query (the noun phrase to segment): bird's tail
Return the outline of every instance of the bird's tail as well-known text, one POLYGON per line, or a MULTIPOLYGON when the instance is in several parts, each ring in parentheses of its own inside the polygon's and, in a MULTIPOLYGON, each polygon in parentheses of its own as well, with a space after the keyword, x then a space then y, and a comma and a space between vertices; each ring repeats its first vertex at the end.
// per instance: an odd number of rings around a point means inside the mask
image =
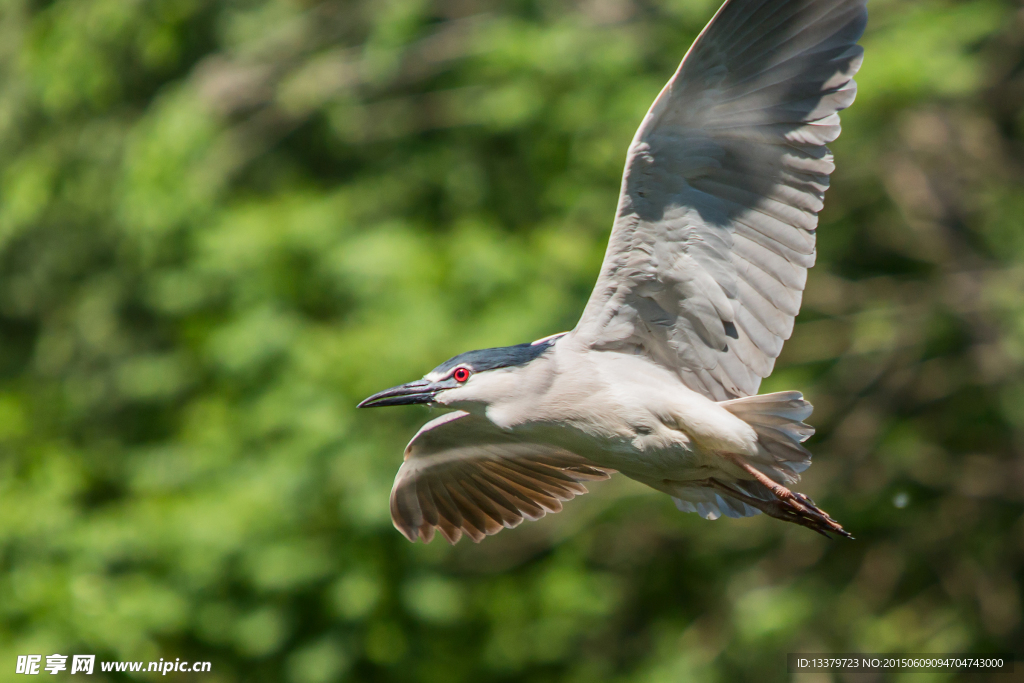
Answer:
POLYGON ((772 479, 787 484, 798 481, 800 473, 811 465, 811 453, 801 444, 814 433, 814 428, 802 422, 814 411, 812 406, 797 390, 752 396, 721 402, 721 406, 753 427, 758 437, 759 452, 756 456, 748 457, 747 461, 772 479))
POLYGON ((732 480, 710 477, 699 485, 668 490, 681 510, 698 512, 711 520, 722 514, 739 517, 764 512, 773 517, 805 526, 827 536, 831 534, 852 538, 847 531, 809 498, 785 487, 799 480, 801 472, 810 466, 811 453, 801 445, 815 430, 803 422, 814 410, 799 392, 791 391, 742 398, 718 403, 751 426, 758 436, 758 451, 755 455, 721 454, 752 477, 732 480))

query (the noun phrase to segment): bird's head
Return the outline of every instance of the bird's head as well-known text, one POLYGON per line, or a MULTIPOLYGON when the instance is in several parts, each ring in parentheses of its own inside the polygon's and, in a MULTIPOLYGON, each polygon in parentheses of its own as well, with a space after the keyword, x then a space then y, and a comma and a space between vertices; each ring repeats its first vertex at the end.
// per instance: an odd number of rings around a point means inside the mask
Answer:
POLYGON ((363 400, 357 407, 361 408, 418 404, 438 404, 449 407, 471 408, 474 404, 485 407, 508 395, 510 384, 516 382, 516 374, 551 348, 561 334, 533 342, 513 346, 483 349, 465 352, 446 361, 420 379, 381 391, 363 400))

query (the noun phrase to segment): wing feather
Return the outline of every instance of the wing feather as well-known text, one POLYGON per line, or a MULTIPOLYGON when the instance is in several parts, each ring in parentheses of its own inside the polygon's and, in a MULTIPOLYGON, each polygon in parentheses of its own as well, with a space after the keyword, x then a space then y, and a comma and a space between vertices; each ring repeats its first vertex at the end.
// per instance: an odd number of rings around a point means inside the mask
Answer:
POLYGON ((738 258, 758 268, 790 290, 802 291, 806 283, 806 270, 797 266, 777 253, 753 241, 739 233, 734 233, 733 253, 734 263, 738 258))
POLYGON ((752 288, 776 309, 791 321, 799 311, 803 291, 789 288, 779 280, 755 264, 740 258, 732 259, 732 264, 735 268, 740 279, 752 288))
POLYGON ((606 479, 611 471, 597 466, 574 453, 550 445, 533 443, 501 430, 485 418, 457 411, 431 421, 420 430, 406 449, 406 459, 395 480, 390 505, 393 523, 410 540, 430 541, 438 530, 452 544, 465 535, 477 542, 503 529, 517 526, 525 519, 534 520, 562 509, 562 503, 588 491, 583 482, 606 479))
POLYGON ((863 50, 856 44, 866 25, 865 0, 727 0, 696 41, 645 117, 629 149, 616 218, 600 278, 573 336, 584 345, 599 350, 643 353, 677 372, 684 383, 718 401, 754 393, 772 368, 799 311, 808 268, 814 264, 817 222, 834 164, 826 145, 837 138, 841 130, 838 112, 851 104, 857 94, 853 77, 862 64, 863 50))

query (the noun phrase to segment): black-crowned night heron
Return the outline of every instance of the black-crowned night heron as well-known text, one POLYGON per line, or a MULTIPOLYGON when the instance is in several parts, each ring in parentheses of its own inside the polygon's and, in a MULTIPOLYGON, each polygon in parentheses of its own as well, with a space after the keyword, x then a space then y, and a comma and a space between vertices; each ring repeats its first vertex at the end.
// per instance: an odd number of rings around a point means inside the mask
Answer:
POLYGON ((764 513, 827 534, 850 535, 807 497, 789 490, 812 459, 802 444, 814 431, 803 422, 813 409, 797 391, 756 395, 761 379, 769 375, 798 313, 808 268, 814 264, 817 218, 834 164, 826 145, 841 133, 838 112, 853 103, 863 51, 857 44, 867 20, 864 0, 728 0, 705 28, 650 109, 629 146, 616 217, 599 279, 576 329, 531 343, 466 352, 441 364, 422 379, 371 395, 359 407, 427 404, 456 409, 426 424, 409 443, 390 498, 394 525, 410 540, 430 541, 437 529, 453 544, 465 533, 474 540, 561 509, 561 502, 587 491, 582 482, 606 479, 614 470, 671 496, 679 508, 711 519, 764 513))

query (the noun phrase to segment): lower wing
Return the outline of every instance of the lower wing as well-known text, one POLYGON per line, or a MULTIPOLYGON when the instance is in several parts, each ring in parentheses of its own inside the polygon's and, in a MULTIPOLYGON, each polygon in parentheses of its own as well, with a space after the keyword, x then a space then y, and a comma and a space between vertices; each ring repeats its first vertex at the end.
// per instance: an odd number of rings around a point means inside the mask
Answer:
POLYGON ((582 482, 607 479, 613 470, 598 467, 582 456, 554 446, 526 441, 500 429, 483 417, 456 410, 430 422, 417 433, 406 449, 405 460, 396 477, 390 502, 393 524, 410 540, 432 541, 436 529, 453 545, 465 533, 476 542, 505 528, 515 527, 525 519, 534 520, 562 509, 562 503, 588 491, 582 482))

